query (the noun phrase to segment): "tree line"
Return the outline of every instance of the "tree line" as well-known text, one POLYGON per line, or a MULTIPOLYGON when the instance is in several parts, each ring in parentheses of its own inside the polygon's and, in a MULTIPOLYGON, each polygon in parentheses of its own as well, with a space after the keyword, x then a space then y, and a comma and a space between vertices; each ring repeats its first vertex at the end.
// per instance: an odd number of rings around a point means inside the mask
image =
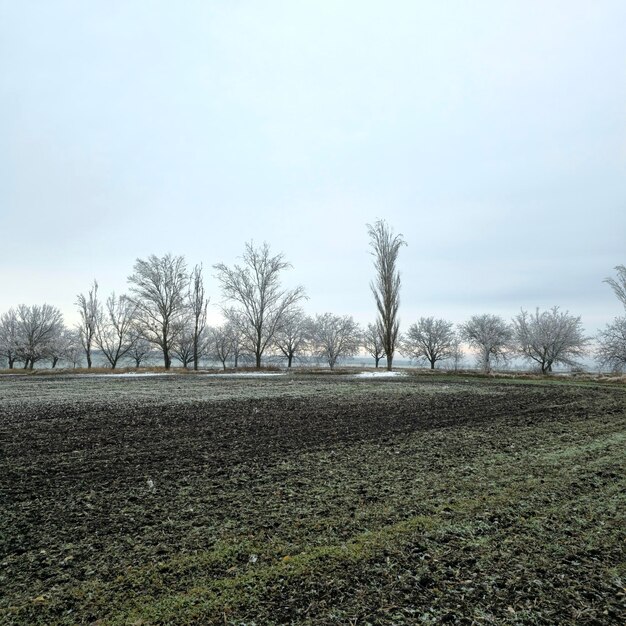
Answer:
MULTIPOLYGON (((128 292, 120 295, 113 292, 103 299, 96 281, 75 299, 80 321, 72 329, 65 326, 61 312, 51 305, 19 305, 0 315, 0 356, 11 370, 16 366, 30 369, 45 360, 54 368, 61 359, 76 366, 83 358, 91 369, 96 350, 113 370, 122 362, 131 362, 138 368, 157 349, 167 370, 175 358, 186 368, 198 369, 202 360, 219 361, 224 368, 249 360, 259 369, 265 356, 281 357, 290 368, 297 359, 307 357, 325 361, 331 369, 342 359, 364 352, 372 357, 377 368, 383 359, 390 371, 396 351, 433 368, 445 360, 457 369, 464 356, 463 344, 472 348, 479 367, 486 372, 511 357, 522 357, 543 373, 550 373, 555 365, 575 366, 581 356, 589 352, 592 338, 585 336, 580 318, 558 308, 530 313, 524 309, 510 321, 493 314, 478 314, 456 327, 449 320, 423 316, 400 334, 399 314, 401 281, 397 265, 399 253, 406 242, 381 219, 367 227, 375 271, 370 286, 377 312, 377 320, 363 328, 349 315, 326 313, 307 316, 300 305, 308 298, 303 287, 288 289, 282 286, 282 274, 291 267, 281 253, 273 254, 267 242, 259 246, 247 242, 240 263, 230 266, 220 263, 212 266, 222 292, 221 309, 225 322, 219 326, 207 325, 209 299, 205 291, 203 265, 188 266, 184 257, 168 254, 136 260, 128 280, 128 292)), ((626 363, 626 317, 616 317, 596 338, 595 358, 604 367, 620 371, 626 363)), ((617 277, 605 279, 626 309, 626 266, 617 266, 617 277)))

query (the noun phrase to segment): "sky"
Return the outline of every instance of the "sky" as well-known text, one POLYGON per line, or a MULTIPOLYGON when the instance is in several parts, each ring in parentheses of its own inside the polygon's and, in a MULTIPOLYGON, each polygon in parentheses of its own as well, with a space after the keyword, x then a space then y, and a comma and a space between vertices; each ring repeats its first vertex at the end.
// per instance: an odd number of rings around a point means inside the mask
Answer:
POLYGON ((400 315, 403 327, 431 314, 460 324, 474 314, 493 313, 510 318, 523 309, 559 307, 581 317, 590 335, 623 311, 604 279, 626 259, 626 5, 623 0, 490 2, 333 1, 107 2, 0 0, 0 313, 15 305, 48 303, 60 307, 69 323, 76 321, 75 298, 97 279, 101 294, 124 292, 136 258, 168 253, 184 255, 190 265, 203 263, 214 323, 222 300, 212 265, 237 263, 247 241, 267 242, 294 266, 284 276, 285 286, 303 285, 308 293, 307 313, 352 314, 361 324, 375 319, 375 307, 368 285, 374 274, 365 225, 382 218, 407 241, 398 258, 402 279, 400 315))

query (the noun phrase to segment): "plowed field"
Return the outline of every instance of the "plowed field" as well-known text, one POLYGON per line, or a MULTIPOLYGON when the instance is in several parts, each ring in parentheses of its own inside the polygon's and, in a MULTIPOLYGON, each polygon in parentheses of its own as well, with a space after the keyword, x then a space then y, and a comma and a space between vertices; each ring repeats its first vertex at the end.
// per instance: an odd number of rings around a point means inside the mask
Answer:
POLYGON ((625 511, 626 391, 623 387, 407 376, 388 380, 359 380, 346 376, 303 375, 240 379, 190 375, 131 378, 40 376, 0 378, 0 622, 6 624, 540 624, 626 624, 625 511))

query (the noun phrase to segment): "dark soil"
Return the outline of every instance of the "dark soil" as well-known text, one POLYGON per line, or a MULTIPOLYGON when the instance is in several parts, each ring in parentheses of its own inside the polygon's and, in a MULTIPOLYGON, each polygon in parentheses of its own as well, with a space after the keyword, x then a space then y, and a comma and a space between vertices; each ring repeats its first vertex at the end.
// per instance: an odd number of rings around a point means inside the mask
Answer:
POLYGON ((303 376, 239 380, 213 377, 175 376, 138 379, 73 377, 0 379, 0 622, 8 624, 441 624, 625 624, 624 485, 626 398, 625 388, 410 377, 385 381, 303 376))

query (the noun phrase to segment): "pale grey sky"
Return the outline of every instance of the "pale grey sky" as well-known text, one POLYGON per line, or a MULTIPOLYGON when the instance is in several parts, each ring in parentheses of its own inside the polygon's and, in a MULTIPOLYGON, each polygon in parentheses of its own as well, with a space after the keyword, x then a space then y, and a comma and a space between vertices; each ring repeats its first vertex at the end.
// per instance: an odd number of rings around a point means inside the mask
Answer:
POLYGON ((408 240, 400 261, 403 280, 401 317, 405 326, 423 315, 444 316, 458 323, 475 313, 491 312, 511 317, 523 308, 559 306, 581 316, 590 333, 622 311, 603 279, 626 259, 626 8, 625 1, 421 2, 310 1, 110 2, 0 0, 0 312, 20 303, 56 304, 72 322, 75 297, 96 277, 103 293, 124 291, 135 258, 171 252, 205 265, 213 304, 221 300, 210 266, 235 261, 247 240, 267 241, 294 265, 286 282, 307 287, 309 312, 352 313, 361 323, 375 319, 368 284, 372 274, 365 224, 382 217, 408 240))

